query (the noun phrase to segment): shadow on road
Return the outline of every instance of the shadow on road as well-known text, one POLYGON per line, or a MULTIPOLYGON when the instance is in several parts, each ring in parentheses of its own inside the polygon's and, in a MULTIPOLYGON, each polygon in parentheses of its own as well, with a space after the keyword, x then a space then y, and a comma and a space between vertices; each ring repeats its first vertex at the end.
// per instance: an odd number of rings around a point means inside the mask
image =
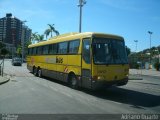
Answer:
MULTIPOLYGON (((115 87, 114 86, 104 90, 94 91, 83 89, 78 89, 81 90, 81 91, 96 97, 104 99, 113 101, 117 102, 132 105, 130 106, 135 107, 141 109, 143 109, 140 107, 153 107, 160 106, 160 96, 153 95, 148 93, 145 93, 137 91, 127 89, 123 88, 115 87)), ((59 84, 66 86, 68 86, 67 83, 46 77, 42 77, 45 78, 47 80, 58 83, 59 84)))
POLYGON ((133 107, 140 108, 142 108, 137 106, 148 107, 152 107, 159 106, 160 104, 160 96, 152 95, 153 94, 144 93, 137 91, 135 91, 127 89, 115 87, 112 87, 110 88, 103 91, 101 91, 103 90, 94 92, 88 91, 84 91, 87 92, 89 94, 100 98, 109 100, 121 103, 129 104, 133 106, 133 107))

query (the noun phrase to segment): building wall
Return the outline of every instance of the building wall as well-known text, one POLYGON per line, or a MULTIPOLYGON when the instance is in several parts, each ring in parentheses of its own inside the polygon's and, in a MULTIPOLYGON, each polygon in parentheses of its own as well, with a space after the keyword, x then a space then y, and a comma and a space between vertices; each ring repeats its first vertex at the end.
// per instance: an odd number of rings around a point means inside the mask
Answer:
POLYGON ((23 27, 22 27, 22 35, 21 35, 21 39, 22 41, 21 44, 22 44, 22 49, 24 49, 24 51, 23 51, 24 53, 23 54, 24 55, 24 58, 26 57, 27 51, 25 51, 25 49, 27 46, 29 41, 30 41, 31 38, 31 32, 33 31, 30 29, 27 26, 23 25, 23 27), (23 48, 24 47, 24 48, 23 48))
POLYGON ((30 40, 31 34, 31 28, 30 30, 27 26, 23 26, 23 24, 24 22, 13 16, 11 15, 13 14, 10 13, 6 14, 6 16, 2 18, 0 18, 0 41, 1 41, 7 44, 13 44, 11 45, 17 49, 18 45, 22 45, 23 40, 25 44, 27 40, 30 40))
POLYGON ((3 42, 5 38, 6 34, 6 20, 2 18, 0 20, 0 41, 3 42))
MULTIPOLYGON (((22 21, 15 17, 13 17, 11 13, 7 14, 6 13, 6 17, 0 18, 0 41, 5 42, 3 43, 13 44, 13 46, 17 47, 19 47, 17 46, 22 44, 22 30, 23 26, 22 28, 23 21, 22 21)), ((32 35, 27 32, 24 32, 24 38, 25 36, 24 40, 26 40, 32 35)), ((27 27, 30 32, 32 30, 27 27)))

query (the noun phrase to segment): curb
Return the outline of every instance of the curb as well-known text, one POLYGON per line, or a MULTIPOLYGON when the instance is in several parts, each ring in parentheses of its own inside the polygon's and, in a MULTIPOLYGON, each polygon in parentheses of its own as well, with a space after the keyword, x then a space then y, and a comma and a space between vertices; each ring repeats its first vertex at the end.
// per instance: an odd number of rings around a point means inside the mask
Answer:
POLYGON ((136 75, 130 74, 129 76, 129 80, 143 80, 143 78, 138 75, 136 75))
POLYGON ((129 78, 129 80, 143 80, 143 78, 129 78))
POLYGON ((9 80, 10 82, 10 78, 2 77, 0 77, 1 78, 4 80, 0 81, 0 85, 1 85, 8 82, 9 80))
POLYGON ((143 77, 150 77, 158 79, 160 79, 160 76, 156 76, 146 75, 140 75, 143 77))

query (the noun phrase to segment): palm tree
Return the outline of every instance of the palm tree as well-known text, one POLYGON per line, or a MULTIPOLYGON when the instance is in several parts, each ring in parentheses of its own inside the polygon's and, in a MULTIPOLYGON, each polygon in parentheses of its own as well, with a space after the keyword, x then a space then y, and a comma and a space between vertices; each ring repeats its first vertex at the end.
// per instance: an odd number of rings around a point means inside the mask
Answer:
POLYGON ((36 33, 32 33, 31 36, 31 42, 32 42, 37 39, 37 36, 38 32, 34 32, 36 33))
POLYGON ((45 40, 44 39, 44 35, 37 34, 37 38, 38 42, 45 40))
POLYGON ((51 36, 52 38, 52 32, 55 32, 54 24, 50 25, 52 24, 48 24, 50 30, 51 36))
POLYGON ((54 31, 56 34, 57 37, 59 34, 59 32, 57 30, 54 31))
POLYGON ((46 40, 47 38, 51 32, 51 30, 50 29, 46 29, 44 33, 46 36, 46 40))
POLYGON ((50 33, 52 38, 52 33, 53 31, 56 35, 57 37, 59 34, 59 32, 54 28, 54 24, 48 24, 49 28, 45 30, 44 34, 46 35, 46 40, 49 35, 50 33))

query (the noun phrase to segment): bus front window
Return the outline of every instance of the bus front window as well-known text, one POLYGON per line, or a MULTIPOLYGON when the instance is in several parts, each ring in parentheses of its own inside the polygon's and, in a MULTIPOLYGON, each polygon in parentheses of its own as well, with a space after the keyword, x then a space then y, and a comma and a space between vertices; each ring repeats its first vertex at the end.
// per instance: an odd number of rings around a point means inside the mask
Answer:
POLYGON ((97 64, 126 64, 128 63, 127 58, 126 52, 125 49, 124 41, 122 40, 111 39, 105 38, 95 38, 93 41, 93 55, 94 63, 97 64))

